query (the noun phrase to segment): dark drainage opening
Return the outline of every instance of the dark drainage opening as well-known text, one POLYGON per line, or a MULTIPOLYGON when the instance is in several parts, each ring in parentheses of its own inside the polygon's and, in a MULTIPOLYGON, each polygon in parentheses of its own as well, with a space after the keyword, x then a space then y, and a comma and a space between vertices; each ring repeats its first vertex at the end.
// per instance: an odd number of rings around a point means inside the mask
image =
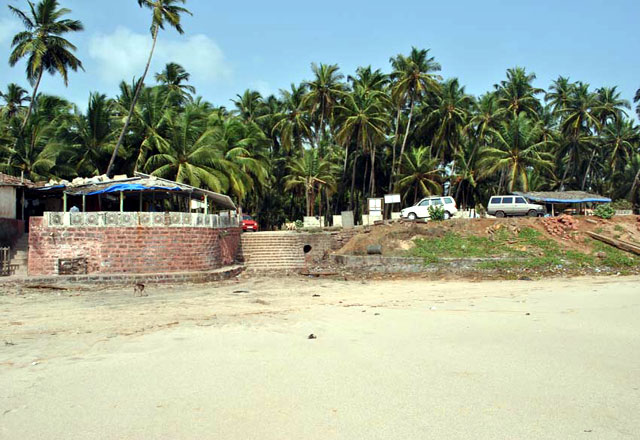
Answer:
POLYGON ((311 252, 312 248, 312 246, 307 244, 307 245, 304 246, 303 250, 305 254, 307 254, 311 252))

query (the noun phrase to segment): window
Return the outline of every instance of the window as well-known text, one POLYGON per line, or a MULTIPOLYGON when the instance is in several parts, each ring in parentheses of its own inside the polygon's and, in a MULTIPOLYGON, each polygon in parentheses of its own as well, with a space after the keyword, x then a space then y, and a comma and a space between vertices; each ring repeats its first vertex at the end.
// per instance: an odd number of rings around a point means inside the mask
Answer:
POLYGON ((253 220, 251 216, 249 215, 243 215, 243 218, 241 219, 245 220, 250 221, 248 220, 253 220))
POLYGON ((427 199, 424 200, 419 203, 419 206, 428 206, 429 204, 429 200, 427 199))
POLYGON ((517 197, 516 199, 516 203, 519 204, 526 204, 526 203, 525 199, 521 197, 517 197))
POLYGON ((513 197, 504 197, 502 203, 505 204, 512 204, 513 202, 513 197))
POLYGON ((453 199, 450 197, 448 197, 444 199, 446 204, 453 204, 455 203, 453 199))
POLYGON ((431 201, 432 205, 440 206, 444 204, 443 203, 441 199, 434 199, 431 201))
POLYGON ((502 198, 500 197, 492 197, 490 203, 493 204, 498 204, 502 203, 502 198))

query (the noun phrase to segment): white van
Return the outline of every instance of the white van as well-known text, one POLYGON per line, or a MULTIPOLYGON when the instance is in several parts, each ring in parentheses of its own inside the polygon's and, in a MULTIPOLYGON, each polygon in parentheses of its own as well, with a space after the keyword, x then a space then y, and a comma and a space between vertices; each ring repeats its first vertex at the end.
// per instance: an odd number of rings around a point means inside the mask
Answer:
POLYGON ((508 195, 510 196, 493 196, 490 200, 487 209, 487 213, 500 218, 508 216, 528 216, 533 217, 544 216, 545 212, 545 208, 543 206, 529 203, 524 197, 520 196, 508 195))
POLYGON ((404 209, 401 212, 402 217, 412 220, 419 218, 429 218, 429 213, 428 211, 430 206, 438 206, 443 208, 445 212, 443 218, 448 219, 454 216, 458 212, 455 200, 449 196, 445 197, 430 197, 422 199, 418 204, 404 209))

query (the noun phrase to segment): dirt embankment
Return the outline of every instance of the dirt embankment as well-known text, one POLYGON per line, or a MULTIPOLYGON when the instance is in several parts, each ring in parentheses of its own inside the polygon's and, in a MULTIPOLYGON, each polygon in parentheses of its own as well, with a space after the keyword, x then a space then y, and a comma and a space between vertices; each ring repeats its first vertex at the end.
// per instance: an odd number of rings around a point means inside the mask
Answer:
POLYGON ((592 232, 632 243, 640 244, 640 216, 622 216, 607 220, 595 217, 516 218, 502 219, 454 219, 443 222, 401 222, 374 226, 355 236, 341 249, 337 253, 341 255, 365 255, 368 245, 382 245, 382 253, 386 256, 404 256, 415 247, 415 239, 423 239, 441 238, 451 233, 464 237, 490 237, 503 229, 515 235, 527 227, 540 232, 542 238, 552 240, 560 244, 564 250, 571 250, 591 254, 597 252, 586 232, 592 232))

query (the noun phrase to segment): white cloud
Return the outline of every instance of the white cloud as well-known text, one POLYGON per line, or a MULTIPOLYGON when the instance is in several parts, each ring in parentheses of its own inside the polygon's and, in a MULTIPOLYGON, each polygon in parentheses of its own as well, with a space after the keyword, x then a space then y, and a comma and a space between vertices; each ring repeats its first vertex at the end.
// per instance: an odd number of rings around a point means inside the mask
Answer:
POLYGON ((9 18, 0 18, 0 43, 8 43, 12 40, 14 35, 21 29, 19 21, 9 18))
MULTIPOLYGON (((152 75, 160 70, 168 62, 175 62, 183 66, 191 75, 191 82, 198 84, 215 82, 227 79, 231 74, 231 69, 225 58, 221 49, 212 39, 202 34, 197 34, 181 40, 170 40, 165 32, 159 36, 149 75, 152 75)), ((99 74, 105 81, 112 82, 129 81, 134 77, 140 77, 146 63, 152 42, 149 34, 139 34, 123 27, 118 27, 112 34, 96 34, 92 36, 89 45, 89 54, 97 63, 99 74)))

